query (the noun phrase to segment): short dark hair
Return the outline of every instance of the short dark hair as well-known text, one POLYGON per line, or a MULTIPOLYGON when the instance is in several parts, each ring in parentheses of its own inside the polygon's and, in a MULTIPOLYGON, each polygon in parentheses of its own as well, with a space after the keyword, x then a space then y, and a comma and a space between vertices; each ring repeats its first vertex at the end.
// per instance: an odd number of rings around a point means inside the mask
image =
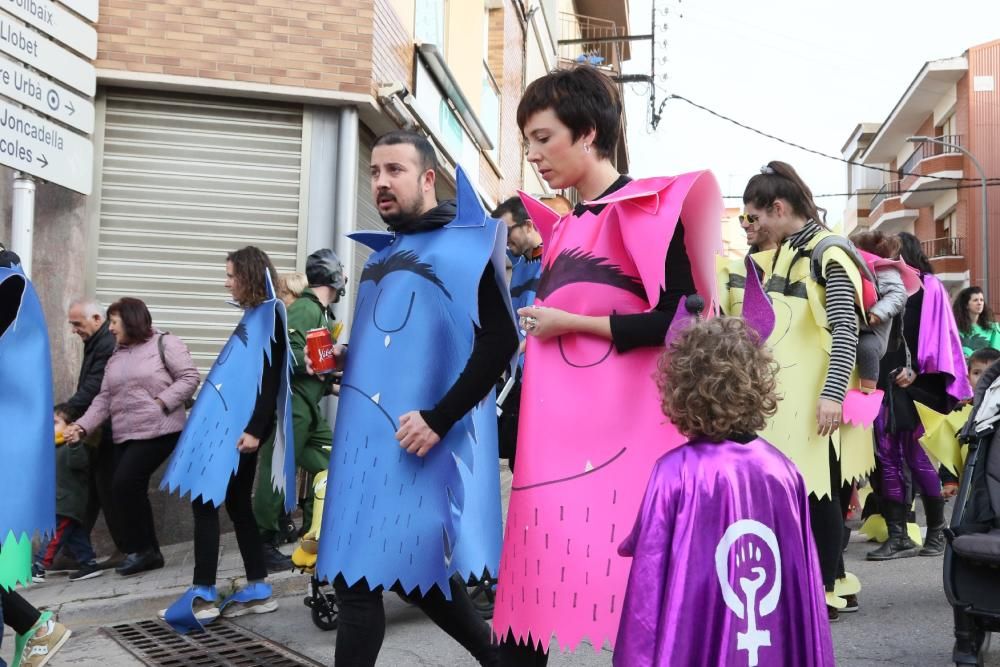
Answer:
POLYGON ((79 409, 68 403, 62 403, 55 405, 53 411, 55 415, 63 419, 65 422, 70 423, 74 422, 82 416, 82 411, 79 409))
POLYGON ((269 273, 273 288, 277 291, 278 281, 277 273, 269 257, 265 252, 254 246, 247 246, 241 249, 231 252, 227 255, 227 261, 232 263, 234 275, 240 288, 240 293, 237 299, 242 307, 251 308, 258 306, 269 299, 265 275, 269 273))
POLYGON ((500 203, 493 211, 491 215, 494 219, 499 219, 506 214, 510 214, 515 225, 521 225, 528 221, 529 217, 526 209, 520 197, 516 196, 507 199, 500 203))
POLYGON ((772 206, 777 199, 782 199, 790 205, 795 214, 826 227, 826 210, 816 205, 812 192, 790 164, 779 161, 771 161, 763 168, 761 173, 754 175, 748 182, 743 195, 743 204, 752 204, 759 209, 766 209, 772 206))
POLYGON ((623 107, 619 91, 612 80, 591 65, 580 65, 572 68, 556 70, 530 83, 524 92, 517 109, 517 122, 522 134, 528 121, 534 114, 551 108, 559 120, 569 128, 574 142, 591 130, 597 130, 593 144, 599 157, 609 159, 615 151, 621 135, 623 107))
POLYGON ((107 309, 108 318, 114 315, 121 319, 125 341, 130 344, 145 342, 153 336, 152 318, 147 306, 142 300, 131 297, 124 297, 113 303, 107 309))
POLYGON ((431 170, 437 171, 439 167, 436 152, 428 139, 415 131, 402 129, 389 132, 379 137, 373 144, 373 148, 383 145, 390 145, 409 144, 415 148, 419 157, 421 166, 424 171, 431 170))
POLYGON ((972 363, 984 363, 988 365, 991 365, 1000 358, 1000 350, 989 347, 985 347, 975 351, 968 359, 968 365, 971 370, 972 363))

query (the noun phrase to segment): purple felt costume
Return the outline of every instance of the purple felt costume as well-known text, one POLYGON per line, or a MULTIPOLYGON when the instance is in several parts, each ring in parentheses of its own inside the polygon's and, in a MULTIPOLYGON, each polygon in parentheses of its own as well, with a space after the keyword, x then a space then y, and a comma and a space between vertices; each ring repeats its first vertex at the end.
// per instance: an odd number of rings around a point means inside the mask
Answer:
POLYGON ((654 468, 632 533, 619 548, 620 555, 633 557, 614 656, 615 667, 669 666, 826 666, 835 664, 824 593, 815 547, 810 533, 807 494, 802 477, 788 458, 759 437, 746 444, 730 441, 715 443, 695 440, 662 456, 654 468))

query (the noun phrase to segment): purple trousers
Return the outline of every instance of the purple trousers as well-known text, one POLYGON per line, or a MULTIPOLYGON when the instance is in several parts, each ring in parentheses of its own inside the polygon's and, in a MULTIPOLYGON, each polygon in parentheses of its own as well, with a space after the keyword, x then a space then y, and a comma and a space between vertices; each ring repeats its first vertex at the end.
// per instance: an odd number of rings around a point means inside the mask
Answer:
POLYGON ((908 484, 912 482, 916 486, 911 490, 930 497, 941 497, 941 482, 937 472, 918 440, 923 434, 923 428, 918 426, 917 430, 888 433, 886 409, 884 405, 874 424, 876 444, 876 453, 881 473, 882 486, 881 493, 882 497, 888 500, 905 503, 910 499, 908 484))

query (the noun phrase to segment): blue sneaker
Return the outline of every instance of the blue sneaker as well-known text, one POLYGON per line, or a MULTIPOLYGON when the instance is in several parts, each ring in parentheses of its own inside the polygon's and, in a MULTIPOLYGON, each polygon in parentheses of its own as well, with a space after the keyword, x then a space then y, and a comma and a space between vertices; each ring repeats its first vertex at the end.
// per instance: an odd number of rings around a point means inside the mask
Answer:
POLYGON ((217 594, 215 586, 192 586, 177 600, 170 607, 159 612, 159 618, 166 621, 177 633, 184 634, 194 631, 204 631, 204 624, 210 623, 219 617, 221 611, 216 607, 217 594))
POLYGON ((223 601, 220 607, 222 615, 227 618, 237 617, 249 614, 260 614, 274 612, 278 607, 278 602, 272 596, 272 586, 267 583, 256 583, 248 585, 223 601))

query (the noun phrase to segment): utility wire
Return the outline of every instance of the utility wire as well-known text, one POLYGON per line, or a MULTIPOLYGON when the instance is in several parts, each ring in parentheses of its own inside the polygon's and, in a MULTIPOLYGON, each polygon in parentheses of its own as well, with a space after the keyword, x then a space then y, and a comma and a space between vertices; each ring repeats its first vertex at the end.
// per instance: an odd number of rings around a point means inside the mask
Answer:
MULTIPOLYGON (((958 184, 946 186, 922 188, 919 192, 941 191, 961 189, 973 189, 982 187, 982 182, 978 183, 958 184)), ((851 193, 834 193, 814 194, 812 198, 848 197, 858 195, 858 191, 851 193)), ((988 179, 987 183, 987 187, 991 187, 1000 186, 1000 179, 988 179)), ((742 199, 743 195, 723 195, 724 199, 742 199)), ((871 196, 873 197, 878 193, 872 191, 871 196)))
POLYGON ((671 100, 679 100, 748 131, 809 153, 845 164, 882 172, 901 178, 905 176, 913 176, 938 180, 971 181, 982 181, 978 178, 965 177, 953 179, 922 175, 918 173, 897 171, 877 166, 863 164, 807 147, 755 128, 677 94, 668 94, 661 102, 656 112, 652 117, 652 125, 655 130, 661 118, 663 110, 667 102, 671 100))

